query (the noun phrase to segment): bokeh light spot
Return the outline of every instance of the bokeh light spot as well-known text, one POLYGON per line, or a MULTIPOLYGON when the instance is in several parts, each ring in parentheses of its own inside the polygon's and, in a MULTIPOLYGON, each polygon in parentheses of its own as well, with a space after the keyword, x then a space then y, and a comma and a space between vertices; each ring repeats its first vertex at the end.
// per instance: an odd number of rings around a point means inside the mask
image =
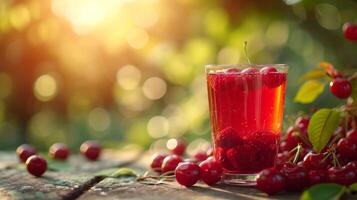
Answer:
POLYGON ((53 99, 56 96, 57 92, 57 84, 55 78, 48 74, 46 74, 41 76, 35 81, 34 88, 34 92, 37 99, 41 101, 49 101, 53 99))
POLYGON ((287 24, 283 22, 278 21, 276 22, 271 23, 267 29, 266 33, 267 41, 270 45, 275 46, 281 46, 285 44, 287 42, 289 34, 289 28, 287 24))
POLYGON ((201 66, 207 63, 211 63, 212 62, 215 55, 215 48, 213 42, 210 40, 202 38, 196 38, 198 39, 193 39, 188 41, 185 46, 184 48, 184 52, 185 58, 187 62, 191 62, 194 65, 199 65, 201 66))
POLYGON ((132 65, 125 65, 118 70, 117 75, 117 82, 119 86, 126 90, 132 90, 136 88, 140 82, 141 78, 141 74, 140 70, 136 67, 132 65))
POLYGON ((29 11, 27 7, 22 4, 20 4, 16 6, 12 8, 12 9, 10 12, 10 17, 9 15, 10 22, 13 27, 18 30, 21 30, 26 27, 29 23, 31 19, 30 11, 29 11))
POLYGON ((127 38, 127 43, 128 41, 129 46, 135 49, 140 49, 145 47, 149 40, 149 36, 147 32, 143 29, 138 28, 130 31, 127 38))
POLYGON ((159 18, 159 17, 158 13, 154 10, 146 8, 147 9, 143 9, 139 14, 134 16, 136 16, 136 21, 137 25, 144 28, 148 28, 154 26, 157 22, 159 18))
POLYGON ((220 9, 216 9, 208 11, 204 19, 204 23, 206 31, 209 35, 219 40, 223 40, 225 37, 227 33, 229 24, 228 17, 225 11, 220 9))
POLYGON ((167 118, 162 116, 153 116, 149 121, 147 125, 147 130, 149 135, 153 138, 158 138, 163 137, 167 135, 169 130, 169 122, 167 118))
POLYGON ((97 131, 102 131, 106 130, 110 126, 111 120, 109 113, 104 109, 102 108, 95 108, 89 113, 88 118, 88 123, 91 128, 97 131))
POLYGON ((316 17, 319 24, 323 27, 327 29, 332 30, 339 29, 341 24, 341 17, 338 9, 334 6, 330 4, 320 4, 316 6, 316 17))
POLYGON ((148 99, 155 100, 159 99, 164 96, 167 90, 167 86, 165 81, 162 79, 158 77, 151 77, 144 82, 143 88, 143 92, 144 94, 148 99))

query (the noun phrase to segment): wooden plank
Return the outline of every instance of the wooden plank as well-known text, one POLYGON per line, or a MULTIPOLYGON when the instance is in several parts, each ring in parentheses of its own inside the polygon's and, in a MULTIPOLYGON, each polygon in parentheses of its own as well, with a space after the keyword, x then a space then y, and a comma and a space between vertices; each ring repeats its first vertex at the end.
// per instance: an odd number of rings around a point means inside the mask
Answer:
POLYGON ((47 171, 44 176, 40 178, 36 178, 26 172, 24 167, 18 167, 18 162, 14 152, 10 153, 0 153, 0 167, 0 199, 12 200, 19 199, 33 200, 50 199, 75 199, 92 186, 102 179, 95 177, 95 173, 101 170, 114 167, 119 167, 129 163, 137 159, 140 154, 140 151, 114 151, 108 150, 104 152, 101 160, 94 162, 88 161, 80 156, 76 155, 71 157, 69 161, 71 167, 67 168, 63 171, 47 171))

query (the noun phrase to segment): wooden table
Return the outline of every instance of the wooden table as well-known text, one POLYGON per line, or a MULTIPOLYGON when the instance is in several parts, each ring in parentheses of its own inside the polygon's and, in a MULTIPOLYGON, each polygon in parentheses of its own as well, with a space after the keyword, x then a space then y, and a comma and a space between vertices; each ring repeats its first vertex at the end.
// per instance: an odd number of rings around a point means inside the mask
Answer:
MULTIPOLYGON (((176 200, 217 199, 238 199, 263 200, 267 199, 286 200, 294 200, 299 199, 300 194, 282 194, 271 197, 269 197, 255 189, 250 187, 242 187, 230 186, 219 184, 213 187, 209 187, 200 183, 190 188, 186 188, 179 185, 175 182, 167 182, 157 185, 151 185, 136 181, 135 177, 107 178, 98 176, 98 172, 108 169, 114 169, 122 167, 128 167, 141 174, 145 172, 150 161, 150 157, 149 153, 144 153, 138 150, 130 150, 120 151, 106 150, 103 155, 101 161, 91 162, 87 161, 78 155, 72 156, 66 166, 70 166, 70 168, 66 168, 56 171, 48 170, 42 178, 36 178, 27 173, 23 166, 19 165, 14 152, 0 152, 0 200, 30 199, 32 200, 51 199, 62 199, 69 200, 74 199, 87 200, 102 199, 106 200, 123 199, 153 199, 157 200, 164 199, 176 200)), ((348 199, 357 199, 357 196, 349 196, 348 199)))

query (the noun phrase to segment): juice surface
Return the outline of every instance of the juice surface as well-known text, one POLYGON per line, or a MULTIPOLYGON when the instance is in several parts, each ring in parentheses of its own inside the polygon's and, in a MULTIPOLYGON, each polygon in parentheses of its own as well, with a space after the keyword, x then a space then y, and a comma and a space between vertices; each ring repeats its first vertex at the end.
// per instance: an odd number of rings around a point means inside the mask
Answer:
POLYGON ((276 155, 282 126, 283 108, 284 102, 287 73, 283 72, 275 72, 267 74, 263 74, 259 72, 247 74, 233 71, 234 72, 211 72, 207 74, 208 89, 211 123, 212 132, 214 147, 214 156, 222 165, 225 171, 229 173, 250 174, 258 173, 262 169, 272 166, 276 155))

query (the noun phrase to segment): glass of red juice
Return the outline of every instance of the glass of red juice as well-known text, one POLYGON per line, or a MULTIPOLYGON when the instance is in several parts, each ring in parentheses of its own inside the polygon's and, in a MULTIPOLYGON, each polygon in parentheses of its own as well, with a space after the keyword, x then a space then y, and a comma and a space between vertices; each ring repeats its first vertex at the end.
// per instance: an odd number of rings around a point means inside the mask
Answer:
POLYGON ((241 185, 255 185, 257 174, 263 169, 273 166, 274 160, 278 150, 278 143, 280 138, 282 126, 283 110, 288 66, 284 64, 254 65, 249 64, 235 64, 231 65, 207 65, 206 69, 210 116, 215 159, 222 164, 224 171, 223 179, 225 183, 241 185))

